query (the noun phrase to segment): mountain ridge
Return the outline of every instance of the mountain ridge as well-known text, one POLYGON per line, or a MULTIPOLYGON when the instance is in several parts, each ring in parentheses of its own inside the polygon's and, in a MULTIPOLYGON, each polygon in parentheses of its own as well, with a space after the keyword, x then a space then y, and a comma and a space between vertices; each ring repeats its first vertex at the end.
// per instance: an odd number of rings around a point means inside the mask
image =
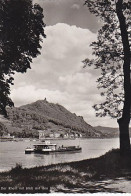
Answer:
POLYGON ((72 113, 65 108, 59 104, 49 103, 46 99, 42 100, 39 100, 30 104, 28 104, 18 107, 8 108, 7 110, 8 116, 8 120, 5 124, 9 132, 19 137, 21 135, 29 137, 38 137, 38 130, 44 130, 48 133, 56 132, 61 134, 72 133, 77 134, 75 133, 80 134, 84 137, 93 137, 91 138, 101 137, 102 135, 100 131, 95 130, 92 126, 85 122, 82 116, 78 116, 74 113, 72 113))
MULTIPOLYGON (((98 126, 94 126, 95 130, 99 131, 107 137, 114 138, 115 137, 119 137, 119 128, 117 127, 110 127, 98 126)), ((129 133, 131 137, 131 127, 129 127, 129 133)))

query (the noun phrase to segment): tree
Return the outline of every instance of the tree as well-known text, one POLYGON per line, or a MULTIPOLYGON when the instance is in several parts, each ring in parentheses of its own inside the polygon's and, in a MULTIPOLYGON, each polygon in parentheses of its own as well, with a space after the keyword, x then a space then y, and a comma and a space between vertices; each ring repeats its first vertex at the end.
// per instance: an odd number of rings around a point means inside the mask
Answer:
POLYGON ((118 118, 117 123, 118 121, 120 133, 120 152, 124 155, 130 153, 130 147, 129 128, 131 109, 130 111, 131 105, 131 92, 130 69, 130 52, 131 40, 129 39, 130 35, 130 23, 131 25, 130 17, 131 3, 127 0, 102 0, 98 1, 90 0, 86 0, 85 3, 88 7, 91 13, 95 14, 97 16, 102 19, 102 26, 98 33, 97 41, 92 43, 94 59, 84 59, 84 66, 90 65, 89 66, 93 65, 97 69, 101 69, 101 76, 97 79, 99 89, 105 89, 101 92, 101 96, 105 96, 106 100, 100 104, 95 104, 94 107, 97 112, 96 115, 102 117, 108 115, 114 118, 118 118))
POLYGON ((40 43, 45 36, 44 29, 45 25, 43 21, 43 9, 37 4, 33 5, 32 0, 0 0, 0 113, 6 115, 7 117, 6 106, 14 106, 13 101, 9 98, 10 92, 10 85, 13 85, 13 80, 14 80, 13 76, 15 72, 19 72, 23 73, 30 69, 30 64, 33 58, 37 57, 40 53, 41 46, 40 43))

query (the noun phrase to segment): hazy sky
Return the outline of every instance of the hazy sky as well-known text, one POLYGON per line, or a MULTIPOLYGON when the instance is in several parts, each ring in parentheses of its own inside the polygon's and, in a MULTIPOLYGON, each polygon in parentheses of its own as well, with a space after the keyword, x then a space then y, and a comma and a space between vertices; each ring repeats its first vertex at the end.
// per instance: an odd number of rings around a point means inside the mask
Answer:
POLYGON ((15 106, 19 106, 24 104, 31 103, 37 100, 47 98, 47 101, 55 103, 58 103, 62 105, 72 112, 77 114, 83 116, 86 122, 94 126, 98 125, 109 126, 117 126, 116 121, 109 118, 96 118, 94 109, 91 107, 96 103, 100 103, 102 99, 99 94, 99 92, 96 87, 97 85, 95 81, 98 75, 98 71, 92 69, 94 68, 89 68, 83 69, 82 61, 87 57, 91 57, 92 51, 89 46, 92 41, 96 40, 97 35, 97 31, 100 26, 100 23, 97 18, 90 14, 86 6, 83 5, 84 1, 82 0, 33 0, 42 6, 44 11, 44 21, 46 24, 45 33, 48 37, 43 41, 42 46, 41 55, 35 59, 31 66, 32 70, 28 70, 26 74, 15 74, 15 85, 11 89, 11 97, 15 104, 15 106))

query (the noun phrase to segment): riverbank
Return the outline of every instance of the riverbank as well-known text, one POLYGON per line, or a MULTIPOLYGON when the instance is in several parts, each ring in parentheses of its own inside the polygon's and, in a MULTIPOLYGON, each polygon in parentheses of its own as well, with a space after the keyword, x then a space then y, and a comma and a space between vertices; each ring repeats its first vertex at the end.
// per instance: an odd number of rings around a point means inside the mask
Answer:
POLYGON ((21 165, 16 165, 16 167, 9 171, 0 173, 0 183, 1 193, 25 193, 52 192, 75 193, 85 193, 104 192, 108 192, 112 193, 119 192, 123 192, 130 193, 131 189, 129 185, 131 178, 131 155, 123 159, 120 155, 119 150, 113 150, 98 158, 90 159, 76 162, 56 164, 54 165, 44 166, 27 169, 23 169, 21 165))

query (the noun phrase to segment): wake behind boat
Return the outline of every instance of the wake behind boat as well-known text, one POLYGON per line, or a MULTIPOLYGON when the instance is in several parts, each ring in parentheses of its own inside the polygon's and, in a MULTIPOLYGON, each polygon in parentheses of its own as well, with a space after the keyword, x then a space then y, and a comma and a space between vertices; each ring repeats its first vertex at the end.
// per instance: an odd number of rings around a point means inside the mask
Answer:
POLYGON ((44 154, 56 153, 67 152, 81 152, 82 148, 79 146, 63 146, 63 145, 58 147, 57 144, 53 144, 49 142, 51 141, 44 141, 44 143, 37 144, 33 145, 33 148, 27 147, 25 150, 25 154, 37 153, 44 154))

